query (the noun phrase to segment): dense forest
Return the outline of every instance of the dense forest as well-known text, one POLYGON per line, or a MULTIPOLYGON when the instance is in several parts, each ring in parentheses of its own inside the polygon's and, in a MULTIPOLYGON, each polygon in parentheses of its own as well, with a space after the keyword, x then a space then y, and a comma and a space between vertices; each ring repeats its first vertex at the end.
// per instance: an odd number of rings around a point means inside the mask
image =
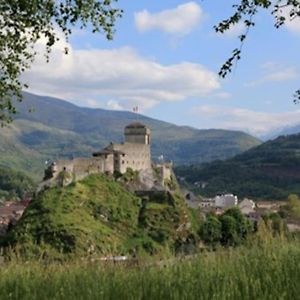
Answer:
POLYGON ((286 199, 289 194, 300 194, 300 134, 295 135, 281 136, 274 140, 265 143, 233 158, 225 161, 217 161, 210 163, 199 165, 184 166, 176 168, 176 175, 181 178, 181 182, 201 195, 206 196, 213 196, 220 193, 232 193, 236 194, 240 197, 253 197, 254 199, 281 200, 286 199))
POLYGON ((7 168, 4 168, 0 167, 0 200, 18 200, 23 198, 27 192, 31 192, 33 190, 34 186, 33 182, 29 177, 24 174, 20 172, 17 172, 7 168))

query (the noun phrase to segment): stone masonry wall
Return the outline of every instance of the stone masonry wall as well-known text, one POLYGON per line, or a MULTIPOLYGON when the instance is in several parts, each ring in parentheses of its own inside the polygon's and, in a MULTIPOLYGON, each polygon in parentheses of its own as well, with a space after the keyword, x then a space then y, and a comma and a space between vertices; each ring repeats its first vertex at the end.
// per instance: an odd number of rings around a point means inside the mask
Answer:
POLYGON ((151 156, 150 147, 149 145, 141 144, 126 143, 122 144, 114 144, 110 146, 115 150, 125 153, 124 157, 122 154, 119 157, 120 162, 119 165, 119 172, 124 173, 126 172, 127 168, 130 168, 137 171, 149 169, 151 168, 151 156))
POLYGON ((39 188, 39 190, 47 186, 57 185, 66 185, 74 181, 80 180, 92 174, 114 173, 114 166, 113 155, 106 155, 106 156, 94 158, 76 158, 72 160, 59 160, 50 165, 46 171, 47 176, 45 181, 43 181, 39 188))

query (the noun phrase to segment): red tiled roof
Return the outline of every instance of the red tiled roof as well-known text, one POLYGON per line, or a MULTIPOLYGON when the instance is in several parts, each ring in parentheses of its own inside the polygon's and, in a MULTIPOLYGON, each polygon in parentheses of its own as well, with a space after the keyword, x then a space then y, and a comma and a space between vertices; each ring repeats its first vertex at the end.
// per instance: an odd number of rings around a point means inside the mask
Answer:
POLYGON ((22 213, 25 209, 26 208, 22 205, 17 205, 19 206, 8 206, 0 207, 0 217, 3 216, 7 216, 12 215, 16 212, 18 211, 22 211, 22 213))
POLYGON ((0 207, 0 216, 8 216, 13 214, 13 209, 12 211, 11 207, 0 207))

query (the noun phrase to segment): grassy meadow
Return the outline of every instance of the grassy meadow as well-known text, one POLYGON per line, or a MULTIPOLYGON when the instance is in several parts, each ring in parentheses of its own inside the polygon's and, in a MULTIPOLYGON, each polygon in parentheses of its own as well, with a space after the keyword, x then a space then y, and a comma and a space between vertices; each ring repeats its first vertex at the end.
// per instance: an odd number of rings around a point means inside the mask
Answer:
POLYGON ((221 249, 211 253, 207 252, 193 258, 182 260, 178 259, 149 263, 142 263, 133 266, 127 265, 112 265, 100 263, 75 262, 64 264, 57 264, 45 265, 36 261, 32 262, 20 263, 16 260, 0 266, 0 299, 20 299, 24 300, 43 299, 79 299, 189 299, 244 299, 300 299, 300 243, 296 241, 290 242, 274 240, 261 244, 257 243, 232 249, 221 249))

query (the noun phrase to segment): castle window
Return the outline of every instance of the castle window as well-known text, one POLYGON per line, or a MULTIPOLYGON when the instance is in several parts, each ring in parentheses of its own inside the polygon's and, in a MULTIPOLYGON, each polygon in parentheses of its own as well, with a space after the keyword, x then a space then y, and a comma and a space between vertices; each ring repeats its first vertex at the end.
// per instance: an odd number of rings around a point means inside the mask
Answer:
POLYGON ((122 164, 126 163, 124 162, 126 161, 122 160, 122 164))

